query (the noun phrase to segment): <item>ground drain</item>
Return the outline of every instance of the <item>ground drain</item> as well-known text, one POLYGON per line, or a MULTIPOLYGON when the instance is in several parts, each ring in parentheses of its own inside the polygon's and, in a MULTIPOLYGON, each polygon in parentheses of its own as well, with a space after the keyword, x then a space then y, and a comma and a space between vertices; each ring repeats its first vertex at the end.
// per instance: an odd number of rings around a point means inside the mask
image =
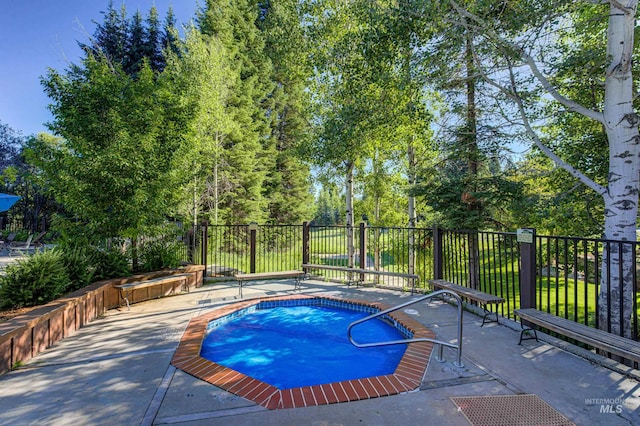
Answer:
POLYGON ((511 395, 468 397, 450 397, 455 404, 473 426, 510 426, 514 425, 529 426, 545 425, 550 426, 576 426, 574 424, 536 395, 527 394, 523 395, 511 395))

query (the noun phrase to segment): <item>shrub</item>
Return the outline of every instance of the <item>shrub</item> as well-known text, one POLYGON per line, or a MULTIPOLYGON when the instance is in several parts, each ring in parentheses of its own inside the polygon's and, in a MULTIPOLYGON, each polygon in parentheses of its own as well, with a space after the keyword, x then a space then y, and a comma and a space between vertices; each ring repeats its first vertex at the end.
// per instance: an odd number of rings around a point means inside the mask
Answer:
POLYGON ((118 247, 112 245, 106 248, 95 247, 91 250, 90 261, 94 265, 93 276, 94 280, 99 280, 122 277, 131 275, 132 271, 131 270, 129 257, 118 247))
POLYGON ((95 271, 88 247, 84 245, 76 245, 74 246, 67 246, 62 249, 62 259, 70 281, 67 290, 70 291, 74 291, 90 284, 94 277, 95 271))
POLYGON ((5 275, 0 277, 0 301, 2 308, 19 308, 39 305, 50 301, 66 293, 69 282, 69 277, 66 271, 61 250, 54 249, 35 254, 8 266, 5 270, 5 275))
POLYGON ((164 269, 168 268, 173 269, 179 267, 181 262, 180 251, 180 243, 173 238, 165 237, 144 242, 138 249, 139 260, 139 267, 142 272, 146 272, 164 269))

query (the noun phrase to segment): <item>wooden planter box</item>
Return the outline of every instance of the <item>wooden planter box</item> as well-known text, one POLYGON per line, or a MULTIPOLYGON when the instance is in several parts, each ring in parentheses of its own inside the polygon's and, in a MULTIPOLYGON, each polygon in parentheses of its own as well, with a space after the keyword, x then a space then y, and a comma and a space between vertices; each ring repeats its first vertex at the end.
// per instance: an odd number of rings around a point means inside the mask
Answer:
MULTIPOLYGON (((188 274, 186 289, 202 286, 204 265, 189 265, 178 270, 160 271, 126 277, 100 281, 64 296, 7 321, 0 323, 0 375, 29 360, 58 341, 70 335, 108 310, 121 306, 119 290, 114 285, 143 281, 176 274, 188 274)), ((165 296, 164 292, 141 292, 133 299, 137 302, 165 296)))

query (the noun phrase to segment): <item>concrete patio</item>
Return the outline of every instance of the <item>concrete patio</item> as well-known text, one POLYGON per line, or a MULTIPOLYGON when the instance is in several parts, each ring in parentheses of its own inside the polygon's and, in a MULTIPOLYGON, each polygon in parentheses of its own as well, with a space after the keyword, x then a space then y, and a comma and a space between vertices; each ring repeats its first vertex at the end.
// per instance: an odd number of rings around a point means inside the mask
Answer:
MULTIPOLYGON (((454 367, 455 352, 445 348, 446 363, 438 363, 433 353, 420 390, 402 394, 346 403, 280 410, 269 410, 192 377, 169 364, 188 321, 193 317, 239 300, 236 282, 210 283, 189 293, 132 305, 131 310, 113 310, 17 369, 0 377, 0 424, 34 424, 149 425, 153 424, 298 425, 470 425, 451 397, 535 394, 571 422, 580 425, 640 425, 640 391, 639 372, 594 355, 589 360, 562 349, 554 344, 585 353, 550 337, 550 343, 528 341, 518 346, 518 325, 508 320, 480 327, 481 318, 468 312, 464 314, 463 368, 454 367)), ((382 302, 394 305, 419 297, 395 291, 370 288, 357 288, 317 281, 304 281, 296 293, 320 294, 382 302)), ((456 308, 441 301, 411 305, 411 316, 432 329, 440 339, 453 340, 456 334, 456 308)), ((253 281, 244 288, 244 299, 293 293, 292 281, 253 281)), ((501 419, 489 418, 487 424, 498 424, 501 419)), ((523 414, 528 409, 513 407, 523 414)))

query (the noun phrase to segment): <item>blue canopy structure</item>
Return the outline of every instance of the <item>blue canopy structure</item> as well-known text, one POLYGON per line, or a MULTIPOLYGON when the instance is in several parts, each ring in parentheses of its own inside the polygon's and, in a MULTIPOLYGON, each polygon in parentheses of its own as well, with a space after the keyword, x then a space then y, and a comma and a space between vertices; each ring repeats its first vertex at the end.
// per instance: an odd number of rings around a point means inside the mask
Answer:
POLYGON ((9 210, 21 197, 19 196, 8 194, 0 193, 0 212, 3 212, 9 210))

